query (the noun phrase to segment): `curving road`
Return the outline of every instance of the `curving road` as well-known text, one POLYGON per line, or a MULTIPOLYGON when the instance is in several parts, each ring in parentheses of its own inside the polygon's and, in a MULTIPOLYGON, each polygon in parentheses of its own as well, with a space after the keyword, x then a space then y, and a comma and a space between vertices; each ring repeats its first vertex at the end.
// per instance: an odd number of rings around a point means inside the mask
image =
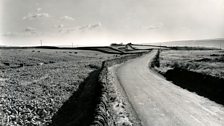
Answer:
POLYGON ((224 107, 213 102, 194 93, 190 92, 175 85, 165 79, 148 68, 148 64, 156 54, 156 51, 152 51, 152 52, 148 54, 143 56, 129 61, 114 69, 116 69, 117 78, 124 89, 130 102, 137 114, 143 126, 224 126, 224 107))

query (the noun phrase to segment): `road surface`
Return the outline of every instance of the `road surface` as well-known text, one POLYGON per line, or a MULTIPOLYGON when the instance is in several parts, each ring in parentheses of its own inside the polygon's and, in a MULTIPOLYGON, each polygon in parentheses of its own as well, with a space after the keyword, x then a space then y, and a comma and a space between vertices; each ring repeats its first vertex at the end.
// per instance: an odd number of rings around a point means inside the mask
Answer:
POLYGON ((224 107, 198 95, 181 88, 169 82, 159 75, 153 71, 149 69, 148 64, 156 54, 156 51, 152 51, 152 52, 148 54, 123 64, 119 67, 116 68, 116 74, 118 79, 120 83, 124 89, 130 102, 137 114, 143 126, 224 126, 224 107))

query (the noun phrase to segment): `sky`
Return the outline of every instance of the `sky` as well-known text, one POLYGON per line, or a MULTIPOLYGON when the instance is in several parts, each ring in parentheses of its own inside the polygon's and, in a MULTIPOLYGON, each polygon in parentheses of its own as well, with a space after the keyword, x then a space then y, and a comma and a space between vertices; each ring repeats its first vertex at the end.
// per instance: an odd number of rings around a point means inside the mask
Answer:
POLYGON ((108 45, 111 43, 142 43, 159 42, 180 40, 199 39, 224 38, 224 0, 0 0, 0 45, 6 45, 13 46, 18 45, 22 46, 26 45, 40 45, 40 41, 42 41, 43 45, 72 45, 76 46, 91 45, 108 45))

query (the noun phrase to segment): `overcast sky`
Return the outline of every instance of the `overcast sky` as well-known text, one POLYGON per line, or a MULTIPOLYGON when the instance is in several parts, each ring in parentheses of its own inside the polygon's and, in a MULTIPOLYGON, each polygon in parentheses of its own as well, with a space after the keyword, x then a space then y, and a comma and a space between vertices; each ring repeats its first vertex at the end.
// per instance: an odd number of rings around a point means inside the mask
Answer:
POLYGON ((107 45, 113 42, 121 42, 125 43, 129 42, 138 43, 145 43, 163 41, 191 39, 224 38, 224 0, 1 0, 0 15, 0 45, 40 45, 40 40, 42 40, 44 45, 69 45, 72 43, 75 45, 107 45))

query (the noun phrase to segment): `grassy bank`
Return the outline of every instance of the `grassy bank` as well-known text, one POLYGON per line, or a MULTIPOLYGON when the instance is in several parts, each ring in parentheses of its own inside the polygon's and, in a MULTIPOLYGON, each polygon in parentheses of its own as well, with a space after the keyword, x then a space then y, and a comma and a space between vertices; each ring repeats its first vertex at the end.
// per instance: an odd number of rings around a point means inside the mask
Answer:
POLYGON ((153 68, 164 76, 167 80, 171 81, 175 84, 190 91, 195 92, 200 95, 210 99, 220 104, 224 105, 224 96, 223 98, 224 90, 224 71, 224 51, 222 50, 196 50, 198 51, 192 50, 183 51, 177 50, 168 50, 160 52, 159 56, 156 56, 153 62, 154 64, 157 63, 157 65, 153 65, 153 68))

